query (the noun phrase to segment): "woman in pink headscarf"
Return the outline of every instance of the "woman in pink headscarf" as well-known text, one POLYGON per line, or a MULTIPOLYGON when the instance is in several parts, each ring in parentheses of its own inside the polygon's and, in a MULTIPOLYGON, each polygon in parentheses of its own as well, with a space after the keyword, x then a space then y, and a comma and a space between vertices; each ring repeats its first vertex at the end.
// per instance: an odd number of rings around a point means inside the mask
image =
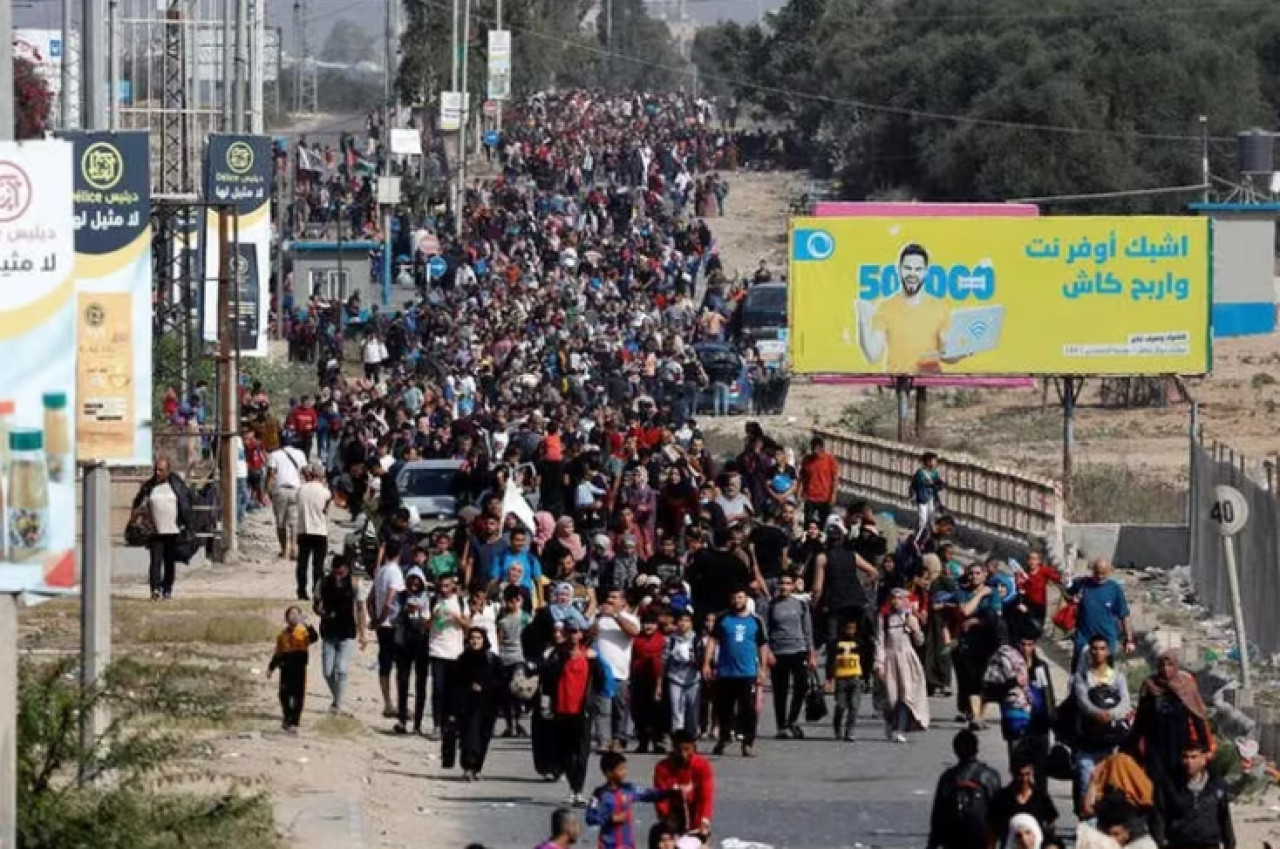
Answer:
POLYGON ((536 529, 533 538, 533 547, 535 551, 541 553, 554 534, 556 525, 555 518, 550 512, 540 511, 534 515, 536 529))
POLYGON ((554 567, 566 551, 573 557, 574 562, 579 564, 585 559, 587 552, 586 547, 576 532, 573 519, 568 516, 563 516, 555 524, 554 535, 545 548, 543 560, 554 567))

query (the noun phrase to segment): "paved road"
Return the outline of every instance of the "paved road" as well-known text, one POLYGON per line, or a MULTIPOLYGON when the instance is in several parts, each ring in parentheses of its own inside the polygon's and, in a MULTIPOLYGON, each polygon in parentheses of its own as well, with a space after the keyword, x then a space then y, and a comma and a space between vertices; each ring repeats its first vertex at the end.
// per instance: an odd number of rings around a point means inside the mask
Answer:
MULTIPOLYGON (((933 700, 934 715, 948 717, 904 746, 885 742, 879 722, 870 718, 866 701, 859 727, 860 741, 853 745, 833 742, 827 725, 811 726, 805 741, 774 741, 771 706, 763 726, 769 739, 762 739, 752 761, 734 754, 712 759, 718 781, 715 817, 716 845, 730 837, 767 844, 778 849, 848 849, 859 846, 892 849, 924 846, 934 785, 940 772, 953 762, 949 743, 958 726, 953 721, 950 700, 933 700)), ((477 785, 461 784, 439 796, 468 839, 496 849, 527 849, 543 839, 551 811, 567 799, 566 784, 547 784, 533 777, 530 755, 522 742, 497 739, 487 765, 484 781, 477 785)), ((1004 746, 995 730, 983 733, 982 748, 1002 774, 1006 773, 1004 746)), ((650 782, 655 756, 631 755, 631 778, 640 785, 650 782)), ((1055 787, 1060 809, 1069 810, 1069 787, 1055 787)), ((640 825, 645 834, 653 818, 647 805, 640 825)), ((588 778, 588 789, 601 781, 594 764, 588 778)), ((433 774, 441 773, 438 760, 426 769, 433 774)), ((580 843, 594 846, 594 832, 580 843)))

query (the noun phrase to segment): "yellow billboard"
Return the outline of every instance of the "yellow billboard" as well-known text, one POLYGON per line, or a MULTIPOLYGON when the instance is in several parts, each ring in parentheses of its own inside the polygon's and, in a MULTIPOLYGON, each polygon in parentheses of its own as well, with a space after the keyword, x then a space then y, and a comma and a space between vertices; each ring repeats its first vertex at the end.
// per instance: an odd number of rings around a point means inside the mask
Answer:
POLYGON ((1211 250, 1208 219, 1184 217, 1046 217, 1042 218, 800 218, 792 220, 790 258, 790 353, 793 371, 803 373, 912 375, 923 374, 1093 375, 1202 374, 1210 369, 1211 250))

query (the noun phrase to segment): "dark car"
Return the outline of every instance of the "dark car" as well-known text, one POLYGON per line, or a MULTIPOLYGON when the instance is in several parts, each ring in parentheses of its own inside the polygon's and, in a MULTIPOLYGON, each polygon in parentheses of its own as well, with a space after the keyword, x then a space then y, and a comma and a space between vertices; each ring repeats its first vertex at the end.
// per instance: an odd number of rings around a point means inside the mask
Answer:
POLYGON ((742 343, 756 346, 766 359, 780 358, 785 351, 788 325, 788 295, 787 284, 780 282, 754 284, 748 291, 741 305, 737 325, 737 335, 742 343))

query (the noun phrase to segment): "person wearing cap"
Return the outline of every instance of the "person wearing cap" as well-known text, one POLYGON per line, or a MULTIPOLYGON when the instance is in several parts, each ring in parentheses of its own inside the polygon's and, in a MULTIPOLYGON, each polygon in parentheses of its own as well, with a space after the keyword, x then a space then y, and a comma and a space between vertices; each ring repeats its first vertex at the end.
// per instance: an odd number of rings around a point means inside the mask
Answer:
POLYGON ((327 511, 333 496, 324 481, 324 467, 318 462, 312 462, 305 467, 302 476, 303 482, 296 494, 298 518, 298 554, 296 566, 297 597, 301 600, 309 599, 308 588, 319 583, 324 573, 324 563, 328 547, 328 534, 327 511), (311 583, 308 584, 308 563, 311 567, 311 583))

